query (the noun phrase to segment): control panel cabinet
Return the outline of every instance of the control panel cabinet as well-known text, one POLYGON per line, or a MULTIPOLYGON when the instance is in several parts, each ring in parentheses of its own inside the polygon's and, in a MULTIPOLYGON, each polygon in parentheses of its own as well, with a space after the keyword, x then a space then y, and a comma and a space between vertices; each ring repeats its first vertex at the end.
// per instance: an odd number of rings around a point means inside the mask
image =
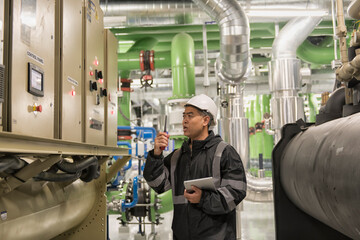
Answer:
POLYGON ((104 69, 105 65, 104 60, 104 36, 103 13, 98 3, 90 0, 86 0, 83 12, 84 16, 85 44, 84 92, 85 97, 84 98, 85 109, 84 113, 85 141, 87 143, 105 145, 105 133, 104 104, 107 100, 106 83, 104 76, 104 69))
POLYGON ((62 89, 61 118, 61 139, 66 140, 80 142, 82 141, 82 91, 83 83, 82 79, 83 57, 82 53, 83 43, 82 33, 83 5, 83 0, 62 0, 61 17, 61 29, 62 35, 61 50, 61 79, 62 89))
POLYGON ((13 1, 12 45, 10 61, 12 68, 10 75, 11 115, 11 132, 26 135, 50 138, 54 138, 54 56, 55 38, 54 40, 55 22, 55 0, 43 0, 31 1, 19 0, 13 1))

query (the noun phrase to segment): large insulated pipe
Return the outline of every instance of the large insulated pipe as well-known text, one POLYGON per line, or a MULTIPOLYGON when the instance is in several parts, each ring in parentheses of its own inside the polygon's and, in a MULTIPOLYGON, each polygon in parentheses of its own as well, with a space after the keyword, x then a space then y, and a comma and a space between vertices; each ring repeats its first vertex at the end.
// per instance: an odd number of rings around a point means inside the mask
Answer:
POLYGON ((220 111, 221 119, 221 136, 223 137, 224 141, 229 143, 236 149, 240 156, 243 162, 243 164, 246 168, 248 166, 249 156, 249 127, 248 120, 245 116, 243 100, 243 90, 244 86, 241 84, 237 85, 230 85, 226 88, 222 88, 220 99, 221 103, 220 111))
POLYGON ((190 35, 186 33, 180 33, 175 35, 172 41, 171 46, 171 66, 172 70, 173 90, 173 94, 172 98, 178 99, 183 98, 189 98, 195 95, 195 57, 194 42, 190 35))
POLYGON ((195 57, 194 42, 189 34, 182 32, 172 38, 171 49, 171 62, 172 72, 173 94, 171 98, 169 98, 168 105, 168 117, 169 128, 168 132, 175 141, 175 145, 182 143, 184 139, 182 125, 182 114, 184 110, 184 106, 188 100, 190 98, 195 95, 195 57))
POLYGON ((359 206, 360 192, 360 184, 358 180, 360 173, 360 164, 359 160, 360 152, 360 139, 358 135, 360 131, 359 120, 360 122, 360 112, 348 117, 334 120, 315 127, 310 127, 305 131, 298 134, 289 142, 282 154, 280 165, 280 181, 287 195, 293 203, 303 211, 322 222, 349 237, 353 239, 360 239, 360 235, 359 231, 360 225, 360 210, 359 206))
POLYGON ((219 1, 213 0, 193 0, 198 6, 206 12, 213 19, 218 23, 220 30, 220 55, 217 60, 216 66, 217 70, 217 76, 221 81, 232 84, 237 84, 244 80, 244 76, 247 71, 249 63, 249 45, 250 31, 248 19, 244 11, 237 0, 223 0, 219 1))
POLYGON ((270 91, 272 94, 271 104, 273 119, 273 127, 275 131, 275 144, 280 140, 280 130, 283 125, 294 122, 300 118, 304 118, 303 100, 298 96, 298 92, 301 88, 300 64, 300 60, 296 58, 296 50, 312 31, 321 20, 321 17, 298 17, 291 20, 285 25, 276 38, 273 44, 272 51, 272 60, 269 64, 269 79, 270 91))
POLYGON ((36 183, 16 189, 9 193, 0 197, 0 208, 1 212, 0 229, 0 239, 27 240, 44 240, 51 239, 81 223, 88 215, 95 204, 96 194, 96 190, 95 181, 86 183, 79 180, 69 185, 65 186, 61 183, 57 183, 49 182, 45 184, 39 182, 36 188, 36 183))

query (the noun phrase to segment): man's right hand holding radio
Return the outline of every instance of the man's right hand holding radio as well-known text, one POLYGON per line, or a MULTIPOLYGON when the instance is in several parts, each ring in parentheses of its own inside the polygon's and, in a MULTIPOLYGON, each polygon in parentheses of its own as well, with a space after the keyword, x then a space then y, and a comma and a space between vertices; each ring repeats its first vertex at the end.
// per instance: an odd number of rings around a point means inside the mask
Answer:
POLYGON ((169 134, 168 134, 165 132, 159 132, 155 139, 154 151, 154 155, 157 156, 161 155, 163 150, 168 146, 168 142, 169 134))

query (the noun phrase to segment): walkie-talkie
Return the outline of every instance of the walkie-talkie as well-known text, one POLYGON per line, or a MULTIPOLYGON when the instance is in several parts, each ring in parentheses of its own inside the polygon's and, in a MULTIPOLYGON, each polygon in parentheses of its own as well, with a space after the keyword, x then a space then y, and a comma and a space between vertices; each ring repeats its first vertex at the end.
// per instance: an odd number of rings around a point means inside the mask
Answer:
MULTIPOLYGON (((165 115, 164 129, 164 132, 167 133, 167 115, 165 115)), ((160 151, 161 149, 162 151, 165 150, 165 147, 160 147, 160 151)))

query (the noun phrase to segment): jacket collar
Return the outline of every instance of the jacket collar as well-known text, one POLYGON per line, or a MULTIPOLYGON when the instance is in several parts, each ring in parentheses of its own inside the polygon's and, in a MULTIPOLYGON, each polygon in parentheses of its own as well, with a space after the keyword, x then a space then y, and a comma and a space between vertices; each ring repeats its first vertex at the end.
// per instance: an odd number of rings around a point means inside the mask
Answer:
MULTIPOLYGON (((219 135, 215 135, 213 131, 210 130, 209 133, 208 137, 204 140, 195 140, 193 141, 192 150, 194 152, 198 151, 202 149, 206 149, 211 147, 215 144, 221 141, 221 137, 219 135)), ((184 142, 182 151, 190 151, 190 139, 188 139, 188 140, 184 142)))

